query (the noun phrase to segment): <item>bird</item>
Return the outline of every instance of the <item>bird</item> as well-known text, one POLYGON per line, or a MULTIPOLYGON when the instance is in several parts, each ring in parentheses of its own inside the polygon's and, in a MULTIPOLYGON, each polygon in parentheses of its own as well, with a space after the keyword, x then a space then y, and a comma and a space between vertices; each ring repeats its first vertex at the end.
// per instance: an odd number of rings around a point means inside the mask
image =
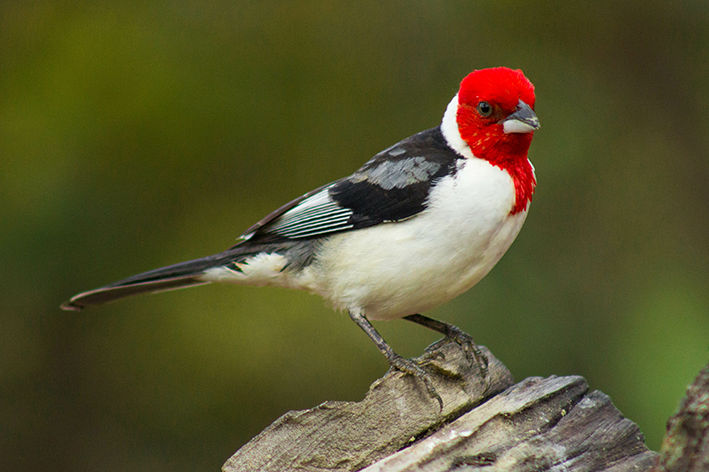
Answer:
POLYGON ((401 357, 389 345, 369 321, 405 319, 441 333, 461 345, 469 360, 477 362, 484 377, 488 363, 470 335, 453 325, 420 314, 466 292, 488 273, 513 243, 525 220, 538 181, 527 154, 535 131, 541 126, 535 112, 535 88, 521 70, 497 67, 471 71, 461 82, 458 90, 446 108, 439 126, 415 134, 378 153, 352 174, 311 191, 278 208, 242 233, 238 243, 221 253, 145 272, 75 296, 60 306, 65 310, 78 310, 135 295, 221 282, 253 286, 272 286, 303 290, 319 295, 349 316, 369 337, 386 358, 391 367, 421 380, 431 397, 443 405, 428 373, 412 360, 401 357))

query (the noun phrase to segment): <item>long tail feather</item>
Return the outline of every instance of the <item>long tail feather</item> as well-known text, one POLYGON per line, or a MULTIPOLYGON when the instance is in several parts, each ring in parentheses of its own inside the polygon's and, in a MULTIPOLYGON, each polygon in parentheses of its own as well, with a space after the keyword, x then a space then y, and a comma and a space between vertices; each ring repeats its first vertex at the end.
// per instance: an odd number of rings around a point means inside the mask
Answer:
POLYGON ((89 306, 99 305, 135 295, 172 290, 211 283, 200 278, 205 270, 217 266, 224 262, 224 254, 219 254, 166 267, 139 274, 97 289, 78 294, 60 306, 63 310, 77 311, 89 306))
POLYGON ((73 297, 68 301, 62 304, 61 309, 69 311, 78 311, 90 306, 99 305, 135 295, 172 290, 210 283, 210 282, 199 280, 194 276, 187 276, 151 282, 137 283, 124 286, 114 287, 104 287, 79 294, 73 297))

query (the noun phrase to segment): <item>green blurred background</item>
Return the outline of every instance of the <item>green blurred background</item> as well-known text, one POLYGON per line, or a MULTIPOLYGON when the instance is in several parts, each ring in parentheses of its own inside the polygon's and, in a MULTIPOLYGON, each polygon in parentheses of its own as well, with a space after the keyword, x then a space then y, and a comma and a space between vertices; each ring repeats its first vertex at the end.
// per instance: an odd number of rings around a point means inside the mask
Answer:
MULTIPOLYGON (((473 69, 502 65, 523 69, 536 86, 540 123, 530 153, 540 183, 526 224, 514 246, 487 278, 467 294, 428 313, 464 328, 505 362, 516 377, 579 374, 608 395, 626 416, 639 424, 651 448, 658 450, 666 422, 694 376, 709 358, 709 4, 706 0, 621 2, 407 1, 376 2, 252 1, 69 2, 2 2, 0 14, 0 401, 0 466, 1 470, 108 471, 215 471, 236 449, 287 410, 311 407, 327 400, 358 400, 387 368, 384 358, 345 314, 334 312, 316 296, 278 289, 214 286, 139 298, 80 313, 60 312, 59 304, 72 295, 136 273, 227 249, 244 229, 281 204, 313 188, 350 173, 377 152, 414 133, 437 125, 460 80, 473 69)), ((437 336, 410 323, 398 321, 376 324, 395 349, 405 356, 419 355, 437 336)))

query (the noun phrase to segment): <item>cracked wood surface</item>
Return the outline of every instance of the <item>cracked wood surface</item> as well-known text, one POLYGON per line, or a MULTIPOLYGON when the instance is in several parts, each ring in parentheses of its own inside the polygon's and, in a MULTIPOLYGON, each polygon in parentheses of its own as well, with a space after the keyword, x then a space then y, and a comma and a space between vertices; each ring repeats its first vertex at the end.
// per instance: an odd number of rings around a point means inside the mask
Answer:
POLYGON ((590 392, 584 379, 576 376, 527 379, 515 385, 507 368, 483 347, 490 361, 488 383, 480 380, 477 367, 468 362, 461 348, 456 343, 443 343, 417 360, 431 375, 444 404, 442 412, 417 379, 393 370, 375 382, 362 402, 326 402, 312 409, 288 412, 235 453, 223 466, 224 472, 249 471, 420 471, 482 470, 486 472, 547 470, 570 471, 608 470, 612 471, 647 470, 655 463, 656 454, 645 447, 643 437, 636 425, 622 416, 606 395, 598 391, 590 392))
POLYGON ((661 450, 662 456, 653 472, 665 471, 670 472, 697 472, 709 470, 709 365, 706 365, 688 388, 685 396, 680 403, 677 413, 668 420, 667 431, 661 450))

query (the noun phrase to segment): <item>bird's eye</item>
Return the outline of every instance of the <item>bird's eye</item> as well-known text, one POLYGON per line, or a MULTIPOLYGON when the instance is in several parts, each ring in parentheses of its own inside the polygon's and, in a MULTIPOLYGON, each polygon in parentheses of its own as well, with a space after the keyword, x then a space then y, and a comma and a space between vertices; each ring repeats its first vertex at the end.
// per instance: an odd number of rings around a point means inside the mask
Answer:
POLYGON ((492 107, 489 103, 485 101, 480 101, 477 106, 477 110, 482 117, 487 117, 491 115, 492 113, 492 107))

